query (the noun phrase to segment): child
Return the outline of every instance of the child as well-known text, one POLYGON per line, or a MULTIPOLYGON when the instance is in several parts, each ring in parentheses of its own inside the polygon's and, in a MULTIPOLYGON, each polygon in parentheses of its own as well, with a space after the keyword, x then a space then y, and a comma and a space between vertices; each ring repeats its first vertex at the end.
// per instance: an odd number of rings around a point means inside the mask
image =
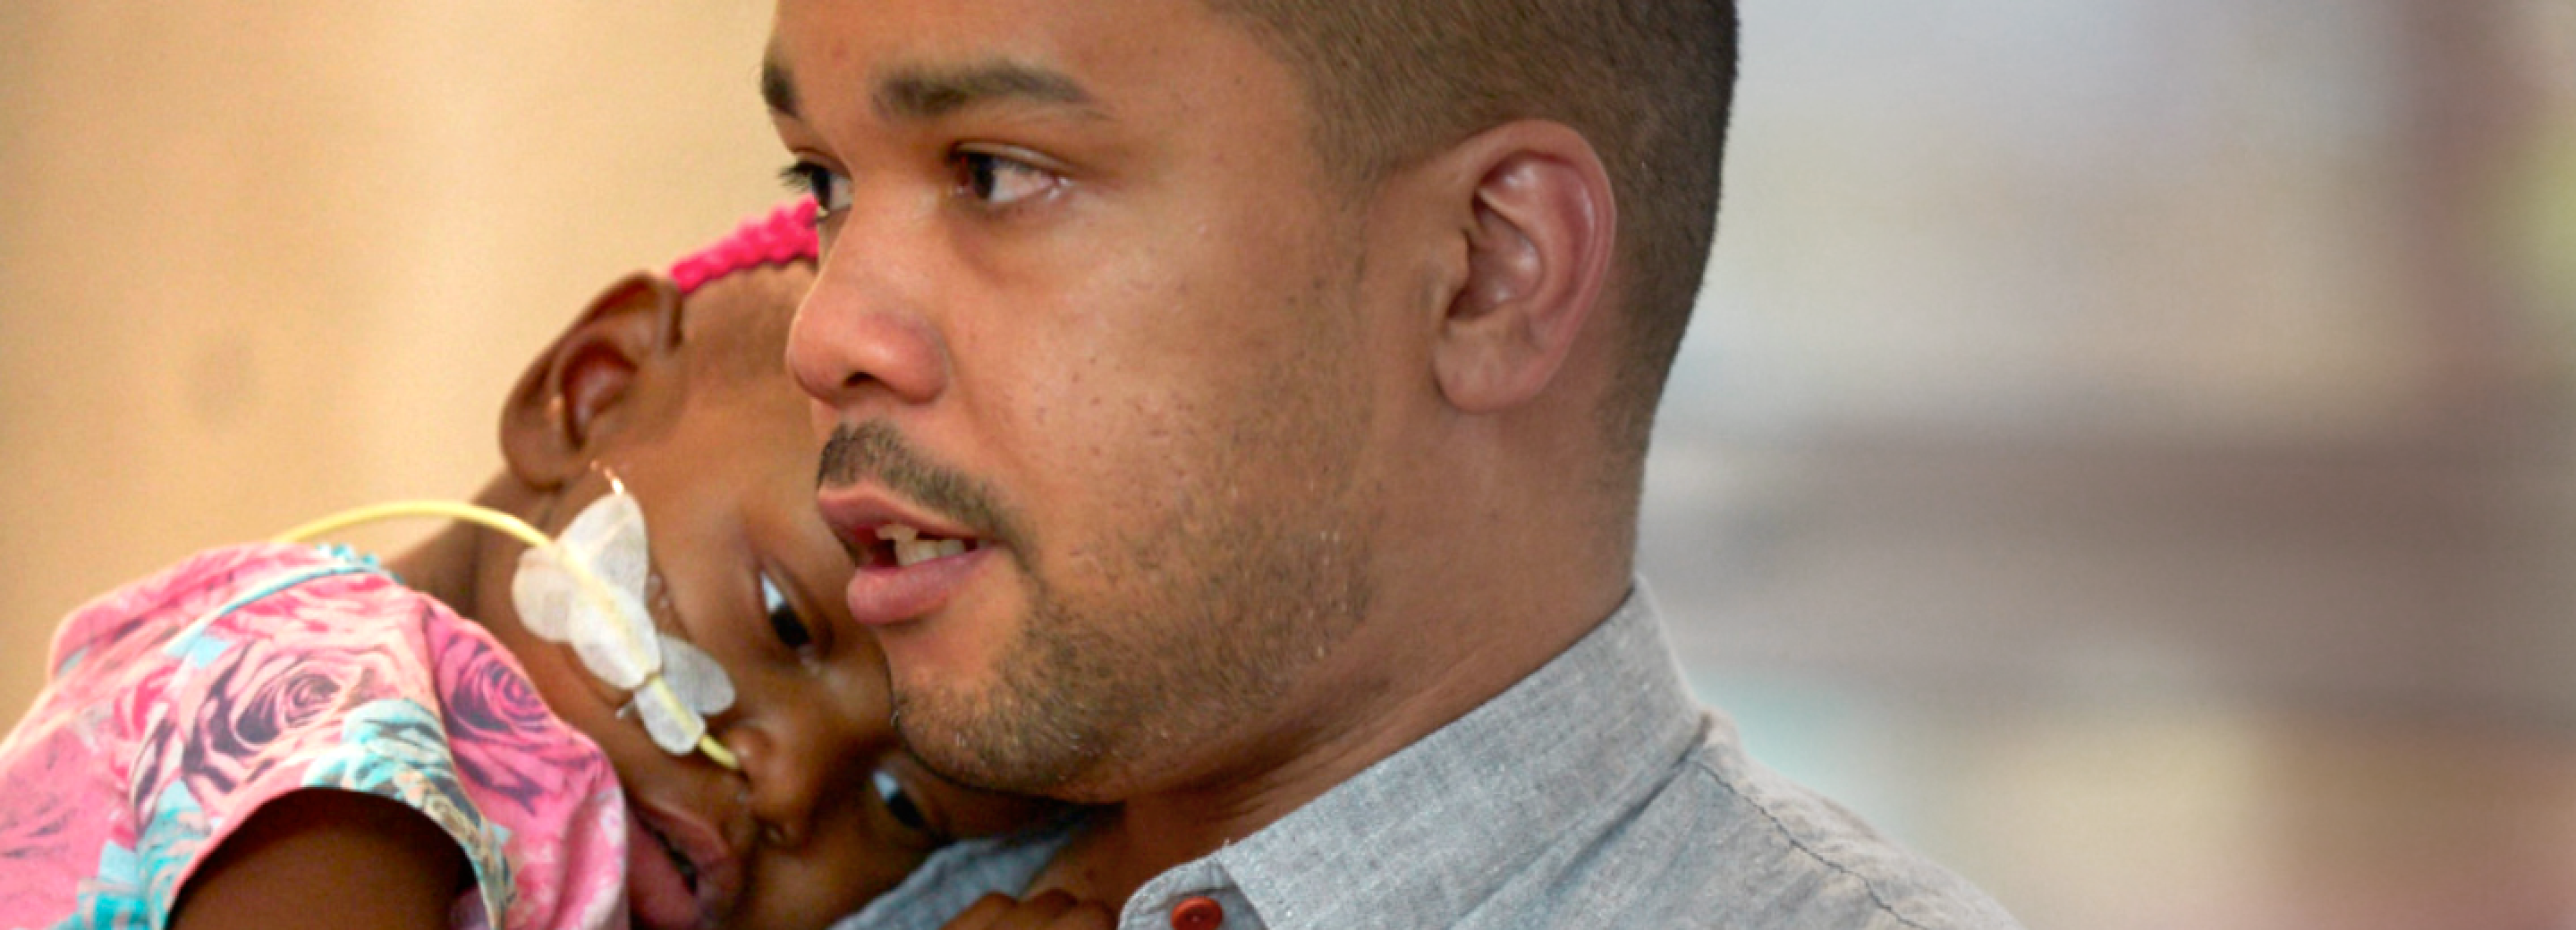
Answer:
POLYGON ((500 432, 507 469, 477 499, 555 536, 597 502, 639 509, 637 591, 671 678, 702 656, 728 702, 691 690, 705 741, 660 739, 635 720, 646 686, 605 682, 595 659, 523 607, 532 581, 524 544, 461 524, 381 566, 346 549, 277 544, 215 549, 80 608, 58 632, 47 689, 0 750, 0 928, 306 926, 620 927, 630 918, 649 927, 823 927, 892 885, 946 838, 1022 826, 1042 810, 944 783, 904 755, 892 729, 881 657, 838 597, 853 568, 810 502, 818 445, 780 360, 792 310, 813 272, 812 202, 806 200, 752 224, 661 278, 638 275, 609 288, 530 368, 506 401, 500 432))

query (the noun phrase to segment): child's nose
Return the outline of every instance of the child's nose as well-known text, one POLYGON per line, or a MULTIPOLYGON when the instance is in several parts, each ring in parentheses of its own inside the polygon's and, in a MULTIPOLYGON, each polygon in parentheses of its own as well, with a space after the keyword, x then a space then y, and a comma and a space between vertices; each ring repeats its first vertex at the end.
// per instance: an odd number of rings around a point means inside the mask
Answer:
MULTIPOLYGON (((765 843, 787 849, 803 845, 816 829, 815 820, 829 805, 827 795, 842 779, 839 771, 864 754, 854 737, 809 708, 799 708, 738 723, 725 738, 739 756, 749 787, 749 809, 765 843)), ((864 790, 854 781, 836 787, 844 791, 864 790)))

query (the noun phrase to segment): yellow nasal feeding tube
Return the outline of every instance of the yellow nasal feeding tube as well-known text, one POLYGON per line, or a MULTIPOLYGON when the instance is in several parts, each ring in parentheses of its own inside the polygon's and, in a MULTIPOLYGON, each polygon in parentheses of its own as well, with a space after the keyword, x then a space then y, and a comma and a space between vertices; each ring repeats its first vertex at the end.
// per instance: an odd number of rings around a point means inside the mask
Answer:
MULTIPOLYGON (((284 543, 303 543, 360 525, 407 518, 442 518, 456 520, 498 531, 534 548, 560 553, 556 541, 515 515, 479 505, 451 501, 417 500, 389 502, 351 509, 298 526, 279 535, 275 540, 284 543)), ((579 559, 561 558, 556 559, 603 611, 614 612, 617 608, 606 584, 579 559)), ((735 754, 710 734, 700 737, 696 749, 723 768, 739 771, 742 766, 735 754)))

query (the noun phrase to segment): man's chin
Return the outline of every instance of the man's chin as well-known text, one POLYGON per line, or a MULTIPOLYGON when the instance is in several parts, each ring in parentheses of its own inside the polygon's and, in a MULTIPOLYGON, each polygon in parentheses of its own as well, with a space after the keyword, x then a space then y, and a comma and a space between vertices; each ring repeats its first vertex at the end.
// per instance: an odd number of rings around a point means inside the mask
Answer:
POLYGON ((1001 668, 1023 628, 1024 617, 1008 605, 970 596, 913 620, 874 628, 871 632, 885 662, 899 703, 907 696, 916 696, 934 710, 985 702, 998 690, 1001 668))
POLYGON ((1047 797, 1079 803, 1091 803, 1097 786, 1091 785, 1104 746, 1099 738, 1078 733, 1048 712, 1029 713, 1029 702, 991 700, 989 693, 966 694, 951 683, 938 686, 897 682, 895 724, 913 755, 928 767, 951 780, 985 790, 1047 797))

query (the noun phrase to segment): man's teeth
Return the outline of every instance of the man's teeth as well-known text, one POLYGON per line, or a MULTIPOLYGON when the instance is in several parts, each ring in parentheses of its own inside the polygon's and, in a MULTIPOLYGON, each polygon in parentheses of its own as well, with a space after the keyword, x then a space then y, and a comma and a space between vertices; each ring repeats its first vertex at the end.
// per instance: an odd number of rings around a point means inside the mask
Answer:
POLYGON ((896 542, 894 548, 898 566, 907 567, 936 558, 959 555, 967 551, 965 541, 956 539, 932 540, 915 539, 896 542))
POLYGON ((923 539, 916 528, 900 524, 884 524, 875 529, 875 534, 881 541, 890 542, 897 566, 906 567, 937 558, 964 554, 968 549, 967 543, 960 539, 923 539))

